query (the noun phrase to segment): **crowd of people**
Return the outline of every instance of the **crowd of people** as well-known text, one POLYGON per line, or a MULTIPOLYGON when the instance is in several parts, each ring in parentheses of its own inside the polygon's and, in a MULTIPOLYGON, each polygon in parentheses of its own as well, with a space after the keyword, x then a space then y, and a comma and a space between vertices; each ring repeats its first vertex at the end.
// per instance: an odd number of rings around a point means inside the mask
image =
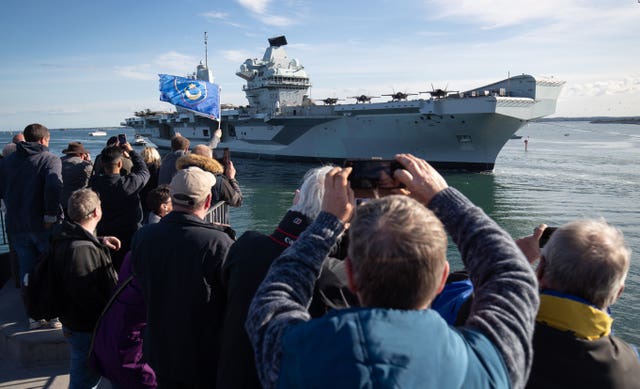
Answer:
POLYGON ((308 171, 292 198, 292 204, 270 235, 249 230, 237 239, 229 226, 204 221, 208 210, 220 200, 239 207, 243 200, 232 161, 217 162, 207 144, 190 147, 189 140, 177 134, 171 142, 172 150, 161 160, 155 149, 138 154, 129 144, 111 140, 94 163, 80 142, 69 143, 62 159, 48 150, 50 134, 46 127, 32 123, 0 162, 0 196, 6 204, 7 231, 18 262, 18 281, 32 270, 40 252, 53 248, 64 298, 58 322, 29 318, 29 327, 62 327, 71 349, 70 388, 95 388, 104 376, 117 388, 429 387, 554 388, 579 387, 634 388, 640 381, 640 360, 636 348, 614 335, 609 308, 623 292, 631 255, 621 231, 602 220, 576 220, 559 227, 541 249, 539 240, 547 226, 537 226, 532 235, 516 240, 423 160, 407 153, 394 157, 401 167, 392 174, 403 186, 390 195, 357 201, 348 181, 352 169, 325 165, 308 171), (465 269, 452 272, 446 259, 448 235, 459 249, 465 269))

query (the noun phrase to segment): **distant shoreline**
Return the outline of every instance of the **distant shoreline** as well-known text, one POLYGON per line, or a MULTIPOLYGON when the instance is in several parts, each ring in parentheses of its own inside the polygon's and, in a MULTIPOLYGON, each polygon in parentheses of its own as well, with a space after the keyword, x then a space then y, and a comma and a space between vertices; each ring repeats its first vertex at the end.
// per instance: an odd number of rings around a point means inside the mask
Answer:
POLYGON ((567 117, 545 118, 534 120, 534 122, 548 122, 571 121, 588 121, 595 124, 635 124, 640 125, 640 117, 602 117, 567 117))

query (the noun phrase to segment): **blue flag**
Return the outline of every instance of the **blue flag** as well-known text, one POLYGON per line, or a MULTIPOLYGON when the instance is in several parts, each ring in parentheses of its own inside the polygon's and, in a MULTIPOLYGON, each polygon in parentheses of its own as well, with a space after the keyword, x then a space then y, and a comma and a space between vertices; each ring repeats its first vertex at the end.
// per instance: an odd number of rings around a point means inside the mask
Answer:
POLYGON ((159 74, 159 80, 160 100, 197 112, 201 113, 208 117, 215 119, 220 119, 220 90, 218 85, 199 80, 163 74, 159 74))

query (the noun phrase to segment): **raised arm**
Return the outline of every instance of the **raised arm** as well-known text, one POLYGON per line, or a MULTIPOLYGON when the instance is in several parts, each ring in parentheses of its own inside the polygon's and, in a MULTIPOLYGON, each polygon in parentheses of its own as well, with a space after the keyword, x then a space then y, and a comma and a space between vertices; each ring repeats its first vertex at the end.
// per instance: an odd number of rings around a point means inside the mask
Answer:
POLYGON ((407 187, 413 196, 423 201, 440 219, 458 247, 465 265, 469 271, 475 290, 474 302, 471 308, 471 312, 465 326, 480 331, 489 338, 501 354, 508 370, 512 386, 516 388, 523 387, 529 374, 533 355, 531 342, 539 300, 536 279, 533 270, 512 238, 480 209, 474 205, 458 191, 452 188, 448 188, 442 177, 427 163, 412 156, 402 155, 397 158, 407 169, 396 174, 407 187))
POLYGON ((256 293, 249 310, 245 326, 254 350, 258 375, 264 388, 276 388, 279 375, 281 355, 281 341, 285 330, 294 324, 311 319, 307 310, 312 297, 314 285, 320 273, 322 263, 344 230, 344 224, 350 219, 354 205, 353 193, 347 185, 347 177, 350 171, 334 168, 325 177, 325 193, 323 201, 323 210, 314 222, 300 235, 299 239, 276 259, 256 293))

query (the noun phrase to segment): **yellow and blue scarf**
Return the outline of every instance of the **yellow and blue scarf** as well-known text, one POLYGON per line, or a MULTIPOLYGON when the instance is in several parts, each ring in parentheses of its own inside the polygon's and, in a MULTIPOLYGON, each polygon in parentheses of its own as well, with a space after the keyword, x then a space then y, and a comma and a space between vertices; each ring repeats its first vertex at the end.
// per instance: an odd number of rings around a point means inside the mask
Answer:
POLYGON ((548 290, 543 290, 540 296, 540 306, 536 320, 562 331, 570 331, 574 333, 576 337, 589 340, 595 340, 610 335, 613 321, 613 319, 604 311, 575 296, 548 290))

